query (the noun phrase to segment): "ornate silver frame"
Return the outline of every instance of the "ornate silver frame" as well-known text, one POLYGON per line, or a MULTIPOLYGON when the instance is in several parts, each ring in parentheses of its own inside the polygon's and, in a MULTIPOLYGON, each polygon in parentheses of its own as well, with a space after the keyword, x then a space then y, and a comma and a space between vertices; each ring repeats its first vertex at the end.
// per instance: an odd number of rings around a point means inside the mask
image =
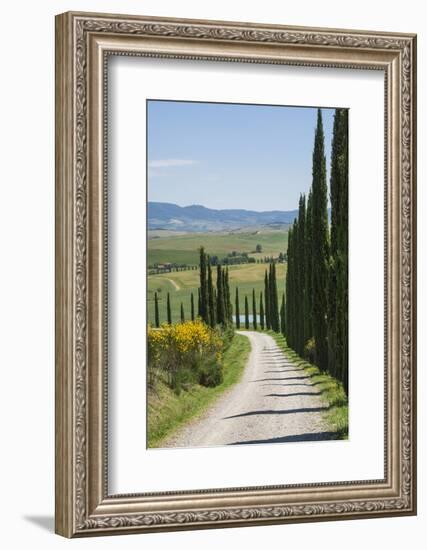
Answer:
POLYGON ((342 519, 416 514, 416 271, 416 201, 415 190, 416 162, 416 35, 338 30, 84 13, 66 13, 56 17, 56 513, 56 532, 66 537, 342 519), (385 479, 360 482, 335 483, 125 495, 108 495, 106 480, 105 303, 105 174, 106 60, 107 55, 133 55, 257 63, 290 64, 324 67, 366 68, 385 72, 386 252, 386 418, 385 479))

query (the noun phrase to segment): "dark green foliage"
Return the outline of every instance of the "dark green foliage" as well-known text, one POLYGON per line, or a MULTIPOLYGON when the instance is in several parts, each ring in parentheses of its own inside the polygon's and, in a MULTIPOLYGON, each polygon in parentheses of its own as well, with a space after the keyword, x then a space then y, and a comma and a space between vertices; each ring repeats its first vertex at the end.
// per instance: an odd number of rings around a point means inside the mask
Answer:
POLYGON ((268 279, 267 270, 265 271, 264 286, 265 306, 265 310, 266 326, 267 330, 270 330, 271 326, 270 315, 270 308, 269 301, 270 292, 268 283, 268 279))
POLYGON ((271 329, 276 332, 280 332, 280 321, 279 314, 278 297, 276 275, 276 271, 275 264, 271 263, 269 267, 268 283, 269 299, 268 297, 269 311, 269 321, 271 329))
POLYGON ((211 265, 209 259, 208 255, 208 278, 207 282, 208 296, 208 315, 209 323, 212 328, 216 326, 216 313, 215 309, 214 290, 211 265))
POLYGON ((183 303, 181 301, 180 312, 180 319, 183 324, 185 322, 185 318, 184 311, 183 303))
POLYGON ((223 268, 223 273, 222 271, 223 279, 223 295, 224 307, 223 305, 224 311, 224 325, 228 324, 229 318, 229 312, 230 306, 228 298, 228 294, 227 275, 227 268, 223 268))
POLYGON ((228 268, 224 268, 218 263, 216 258, 214 263, 206 254, 203 247, 200 248, 200 286, 198 290, 198 314, 206 324, 209 324, 213 329, 218 323, 225 327, 233 322, 232 314, 233 310, 231 300, 228 268), (214 287, 212 273, 212 266, 215 264, 217 268, 217 273, 216 288, 214 287))
POLYGON ((285 317, 285 296, 283 293, 282 298, 282 300, 280 312, 281 330, 282 335, 285 335, 286 331, 285 328, 286 324, 285 317))
POLYGON ((337 109, 335 113, 332 145, 330 190, 331 206, 331 218, 330 237, 328 225, 326 167, 322 119, 320 109, 318 113, 313 156, 312 184, 306 204, 305 197, 300 198, 298 216, 288 234, 285 315, 285 330, 287 343, 300 355, 315 363, 323 371, 327 371, 343 383, 344 390, 348 392, 348 110, 337 109))
POLYGON ((264 310, 263 299, 263 294, 264 293, 260 292, 260 324, 261 330, 264 330, 265 326, 264 310))
POLYGON ((199 384, 206 387, 214 387, 220 384, 223 380, 223 366, 217 362, 213 359, 208 360, 204 360, 199 362, 198 366, 199 384))
POLYGON ((297 352, 301 355, 303 355, 304 345, 309 336, 305 331, 306 328, 304 320, 304 306, 305 302, 306 278, 305 266, 306 260, 305 255, 306 233, 305 229, 306 223, 306 206, 305 195, 301 195, 299 202, 298 225, 297 259, 298 267, 297 294, 297 298, 301 311, 297 318, 297 352))
POLYGON ((248 329, 249 329, 249 312, 248 299, 246 295, 245 298, 245 328, 248 329))
POLYGON ((293 227, 291 227, 288 232, 287 264, 286 283, 285 287, 286 295, 286 337, 288 345, 293 348, 294 345, 293 340, 293 326, 294 304, 294 300, 293 283, 294 275, 293 252, 293 227))
POLYGON ((232 317, 233 315, 231 297, 229 279, 229 271, 227 266, 226 271, 225 282, 226 294, 225 292, 227 307, 227 321, 228 323, 232 323, 232 317))
POLYGON ((256 304, 255 291, 253 288, 252 297, 252 304, 253 322, 253 326, 254 330, 257 330, 257 317, 256 304))
POLYGON ((201 303, 200 288, 198 288, 198 317, 201 317, 201 303))
POLYGON ((171 294, 167 293, 167 322, 168 324, 172 324, 171 303, 170 302, 170 295, 171 294))
POLYGON ((312 243, 313 279, 313 333, 315 344, 316 365, 323 371, 328 370, 327 322, 328 305, 327 301, 329 250, 328 239, 327 188, 326 177, 326 162, 324 150, 324 137, 321 111, 319 108, 318 113, 313 156, 312 183, 312 243))
POLYGON ((216 314, 217 323, 225 325, 224 297, 223 284, 224 280, 223 278, 221 265, 217 264, 217 298, 216 302, 217 308, 216 314))
POLYGON ((271 329, 276 331, 276 326, 274 296, 274 290, 273 285, 274 283, 272 273, 272 265, 270 262, 269 267, 268 278, 269 300, 268 298, 269 306, 269 314, 271 329))
POLYGON ((159 318, 159 314, 158 297, 157 293, 156 291, 154 295, 155 309, 155 327, 158 328, 159 328, 160 324, 159 318))
POLYGON ((240 329, 240 313, 239 296, 238 289, 236 286, 235 299, 235 320, 236 328, 239 329, 240 329))
POLYGON ((310 188, 307 203, 306 215, 305 246, 304 254, 305 256, 305 283, 304 306, 304 318, 305 324, 304 331, 306 343, 313 334, 313 279, 312 274, 313 270, 312 253, 312 192, 310 188))
POLYGON ((193 293, 191 293, 191 320, 194 321, 195 319, 195 315, 194 298, 193 293))
POLYGON ((328 348, 329 364, 331 373, 343 382, 344 390, 348 392, 348 110, 338 108, 335 112, 333 132, 330 190, 331 208, 330 263, 329 269, 328 304, 328 348))
POLYGON ((205 323, 209 324, 209 317, 208 294, 207 269, 207 258, 203 246, 200 249, 200 312, 200 316, 205 323))
MULTIPOLYGON (((306 320, 306 307, 308 302, 307 289, 307 280, 312 277, 309 272, 307 274, 307 259, 306 204, 305 195, 300 195, 298 217, 295 221, 288 235, 288 247, 287 256, 288 264, 286 290, 286 297, 284 311, 283 321, 285 328, 288 342, 298 354, 303 355, 305 343, 310 337, 306 320)), ((282 324, 282 314, 280 320, 282 324)))

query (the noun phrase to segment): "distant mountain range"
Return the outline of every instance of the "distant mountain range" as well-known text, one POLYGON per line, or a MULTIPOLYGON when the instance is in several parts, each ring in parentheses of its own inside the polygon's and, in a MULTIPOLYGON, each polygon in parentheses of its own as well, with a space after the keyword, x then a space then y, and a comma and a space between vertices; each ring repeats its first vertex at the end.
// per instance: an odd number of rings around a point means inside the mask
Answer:
POLYGON ((160 229, 180 231, 192 231, 196 232, 215 231, 234 230, 245 227, 256 226, 264 226, 287 225, 292 224, 298 214, 298 210, 286 211, 269 211, 261 212, 239 209, 228 209, 220 210, 212 209, 199 205, 194 205, 183 207, 170 203, 148 202, 148 229, 153 230, 160 229))

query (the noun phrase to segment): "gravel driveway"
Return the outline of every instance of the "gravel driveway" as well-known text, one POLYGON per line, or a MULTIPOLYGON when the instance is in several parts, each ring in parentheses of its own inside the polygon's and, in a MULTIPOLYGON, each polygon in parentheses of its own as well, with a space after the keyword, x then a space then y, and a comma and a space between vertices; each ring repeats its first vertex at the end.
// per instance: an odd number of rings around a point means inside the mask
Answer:
POLYGON ((217 400, 202 416, 186 425, 172 436, 168 438, 161 447, 190 447, 282 442, 332 439, 334 434, 328 430, 322 416, 326 408, 319 391, 301 367, 296 366, 289 361, 270 335, 260 332, 242 331, 238 333, 249 338, 252 349, 241 380, 217 400))

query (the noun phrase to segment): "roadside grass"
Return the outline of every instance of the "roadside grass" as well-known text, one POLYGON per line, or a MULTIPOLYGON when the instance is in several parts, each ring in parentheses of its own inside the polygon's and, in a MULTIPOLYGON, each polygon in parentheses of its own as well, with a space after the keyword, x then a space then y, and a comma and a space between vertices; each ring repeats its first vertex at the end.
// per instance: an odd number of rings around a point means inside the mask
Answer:
POLYGON ((236 333, 229 347, 224 354, 224 381, 216 387, 206 387, 195 385, 183 390, 178 394, 159 379, 155 390, 150 390, 148 394, 148 424, 147 428, 148 438, 147 444, 149 448, 161 447, 162 441, 185 423, 199 416, 227 389, 240 380, 251 348, 248 338, 236 333))
POLYGON ((336 432, 336 439, 348 439, 348 400, 341 383, 336 379, 327 373, 323 373, 315 366, 305 361, 287 346, 286 340, 283 336, 272 331, 267 331, 274 339, 280 348, 284 351, 286 355, 294 364, 303 368, 307 374, 311 378, 312 382, 321 393, 321 396, 328 408, 325 414, 325 419, 332 431, 336 432))

